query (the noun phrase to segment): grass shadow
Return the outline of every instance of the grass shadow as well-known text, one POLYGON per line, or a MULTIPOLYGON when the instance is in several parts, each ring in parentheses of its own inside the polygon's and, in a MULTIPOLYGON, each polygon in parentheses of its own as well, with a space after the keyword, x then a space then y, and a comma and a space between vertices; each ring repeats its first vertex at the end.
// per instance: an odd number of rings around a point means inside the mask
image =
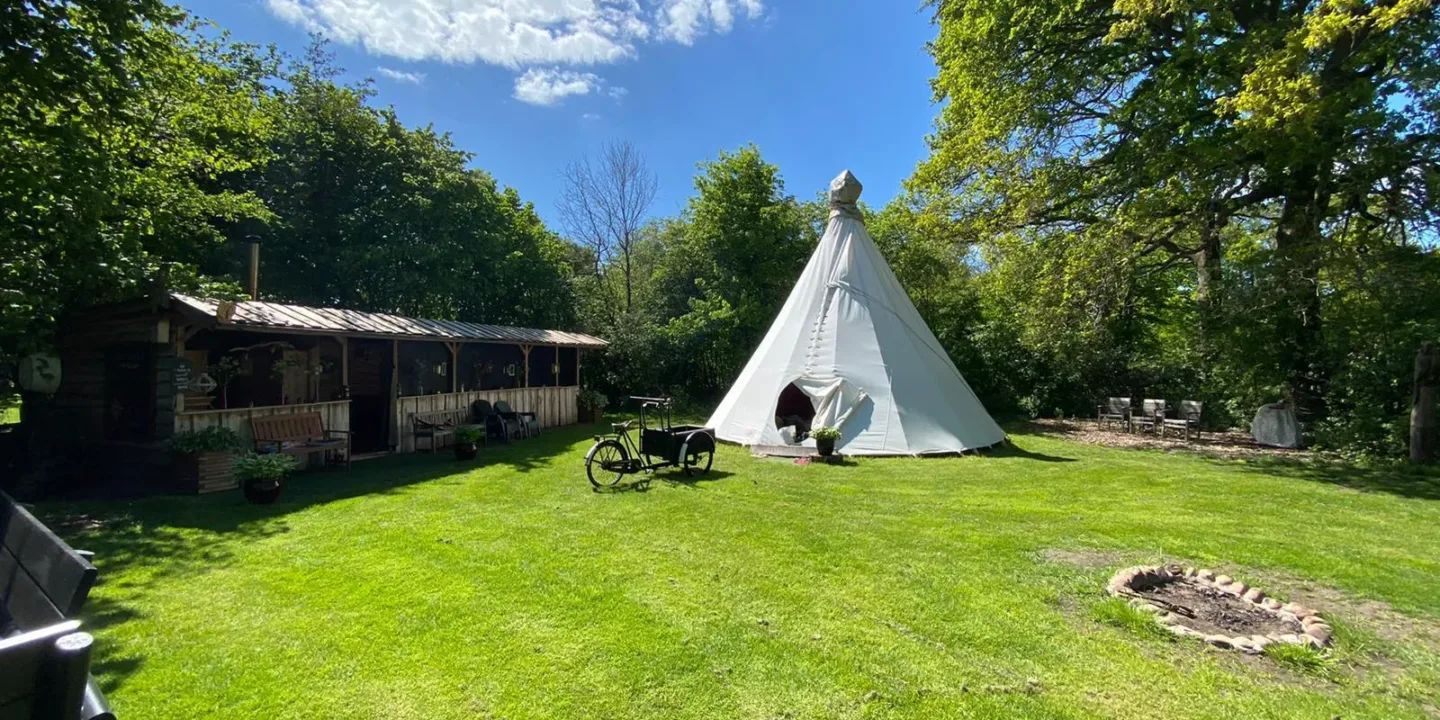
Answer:
POLYGON ((1075 458, 1051 455, 1029 451, 1017 445, 1013 441, 999 446, 989 451, 987 455, 993 458, 1016 458, 1049 463, 1065 463, 1078 462, 1075 458))
POLYGON ((1440 500, 1440 469, 1406 465, 1401 463, 1368 465, 1321 459, 1302 460, 1276 457, 1266 457, 1238 461, 1215 458, 1209 460, 1216 464, 1245 471, 1327 484, 1368 493, 1381 493, 1416 499, 1440 500))

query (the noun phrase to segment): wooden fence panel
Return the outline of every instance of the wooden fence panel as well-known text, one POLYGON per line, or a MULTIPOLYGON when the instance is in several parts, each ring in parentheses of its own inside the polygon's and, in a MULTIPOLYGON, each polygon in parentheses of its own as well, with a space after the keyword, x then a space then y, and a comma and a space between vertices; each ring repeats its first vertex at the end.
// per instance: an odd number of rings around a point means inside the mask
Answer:
POLYGON ((575 424, 578 420, 578 386, 521 388, 463 392, 398 398, 397 406, 398 450, 405 453, 414 452, 413 417, 416 413, 469 408, 477 400, 486 400, 492 403, 503 400, 508 403, 518 412, 536 412, 542 428, 557 427, 575 424))

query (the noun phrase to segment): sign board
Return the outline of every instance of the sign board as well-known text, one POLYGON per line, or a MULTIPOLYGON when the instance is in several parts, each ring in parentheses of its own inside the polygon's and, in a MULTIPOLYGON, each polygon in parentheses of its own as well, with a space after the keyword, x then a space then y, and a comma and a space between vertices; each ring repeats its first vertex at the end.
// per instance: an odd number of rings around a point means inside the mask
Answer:
POLYGON ((190 390, 192 385, 194 368, 192 362, 186 358, 180 357, 175 360, 172 376, 172 382, 173 388, 176 393, 182 393, 190 390))

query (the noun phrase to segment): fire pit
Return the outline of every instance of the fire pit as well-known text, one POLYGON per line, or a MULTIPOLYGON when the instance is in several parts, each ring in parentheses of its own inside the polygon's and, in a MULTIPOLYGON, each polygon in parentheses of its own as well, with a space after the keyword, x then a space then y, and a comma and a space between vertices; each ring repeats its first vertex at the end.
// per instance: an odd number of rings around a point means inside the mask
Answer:
POLYGON ((1332 629, 1314 610, 1266 596, 1265 592, 1225 575, 1219 575, 1208 569, 1168 565, 1164 566, 1140 566, 1123 569, 1114 575, 1106 588, 1111 595, 1126 598, 1132 606, 1156 616, 1158 622, 1178 636, 1198 638, 1215 647, 1257 654, 1270 644, 1283 643, 1325 648, 1331 644, 1332 629))

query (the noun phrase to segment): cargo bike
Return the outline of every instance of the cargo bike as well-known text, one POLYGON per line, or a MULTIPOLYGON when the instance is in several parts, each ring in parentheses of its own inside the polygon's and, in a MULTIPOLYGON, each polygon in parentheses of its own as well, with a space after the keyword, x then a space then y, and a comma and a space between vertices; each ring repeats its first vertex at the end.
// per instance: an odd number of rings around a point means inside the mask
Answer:
POLYGON ((680 467, 687 476, 699 476, 710 470, 716 445, 713 429, 694 425, 673 425, 671 413, 673 401, 669 398, 630 397, 640 404, 638 419, 639 441, 638 447, 630 432, 636 421, 613 423, 613 435, 596 436, 596 441, 586 456, 586 470, 591 484, 597 488, 608 488, 617 485, 623 476, 670 467, 680 467), (659 423, 658 427, 651 427, 651 421, 659 423))

